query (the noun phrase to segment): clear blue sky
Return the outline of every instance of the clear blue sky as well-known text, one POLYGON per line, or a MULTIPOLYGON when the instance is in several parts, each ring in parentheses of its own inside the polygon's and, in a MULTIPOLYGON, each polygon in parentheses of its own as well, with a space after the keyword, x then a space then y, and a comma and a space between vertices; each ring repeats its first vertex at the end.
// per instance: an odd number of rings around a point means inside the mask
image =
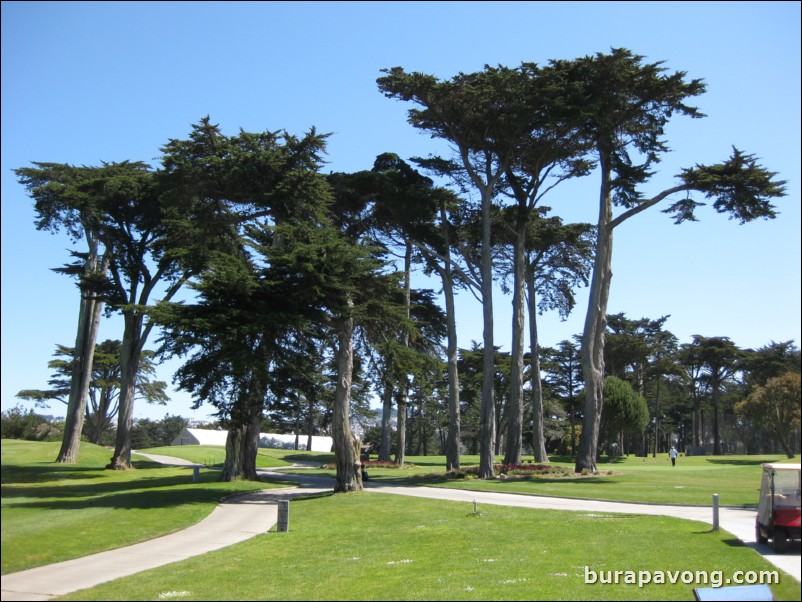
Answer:
MULTIPOLYGON (((49 270, 68 262, 69 239, 35 230, 32 202, 11 171, 37 160, 92 166, 104 161, 140 160, 157 165, 160 147, 171 138, 186 137, 192 124, 207 115, 227 133, 283 129, 299 135, 312 126, 330 134, 327 171, 369 170, 377 154, 392 151, 407 159, 436 151, 433 141, 406 124, 407 105, 379 94, 375 81, 381 69, 397 66, 446 78, 492 66, 575 58, 621 46, 707 83, 709 92, 696 99, 705 120, 674 119, 666 132, 672 151, 644 192, 653 194, 671 185, 680 167, 725 160, 733 145, 755 155, 788 182, 788 196, 778 201, 779 218, 743 226, 704 209, 699 222, 676 226, 656 207, 625 224, 616 234, 609 313, 624 312, 630 319, 670 316, 665 326, 685 344, 695 334, 730 337, 737 346, 756 348, 774 341, 800 340, 800 2, 2 2, 2 410, 21 402, 13 396, 21 389, 46 387, 55 344, 73 345, 79 298, 73 282, 49 270)), ((595 221, 597 181, 593 179, 555 190, 546 203, 567 221, 595 221)), ((541 343, 550 346, 581 332, 588 296, 580 291, 574 315, 564 323, 553 313, 540 317, 541 343)), ((460 346, 481 340, 481 310, 465 293, 459 307, 460 346)), ((161 418, 167 413, 204 418, 208 410, 189 411, 189 395, 175 392, 171 407, 136 406, 135 417, 161 418)), ((496 343, 509 350, 510 299, 499 294, 496 299, 496 343)), ((99 339, 123 338, 119 320, 103 323, 99 339)), ((175 362, 162 366, 159 377, 170 382, 175 362)), ((63 415, 63 406, 55 402, 50 412, 63 415)))

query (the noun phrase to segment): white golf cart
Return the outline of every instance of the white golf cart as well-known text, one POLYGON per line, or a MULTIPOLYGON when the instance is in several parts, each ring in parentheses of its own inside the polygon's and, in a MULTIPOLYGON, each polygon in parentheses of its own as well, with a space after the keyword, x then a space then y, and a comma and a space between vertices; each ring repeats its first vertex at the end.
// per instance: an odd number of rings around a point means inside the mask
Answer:
POLYGON ((801 464, 794 464, 763 463, 761 489, 755 528, 757 543, 766 543, 771 538, 774 551, 778 553, 786 552, 790 539, 800 540, 800 518, 801 508, 800 497, 801 485, 800 480, 801 464))

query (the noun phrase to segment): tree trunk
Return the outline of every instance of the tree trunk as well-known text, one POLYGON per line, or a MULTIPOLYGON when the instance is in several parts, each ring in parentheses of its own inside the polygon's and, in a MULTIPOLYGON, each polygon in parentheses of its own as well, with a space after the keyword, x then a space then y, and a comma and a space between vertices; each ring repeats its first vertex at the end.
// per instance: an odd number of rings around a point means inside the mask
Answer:
POLYGON ((611 172, 603 153, 600 160, 603 175, 600 197, 600 209, 597 230, 597 241, 588 307, 582 339, 582 365, 585 384, 585 409, 583 426, 575 468, 576 473, 586 470, 596 471, 596 457, 598 452, 599 430, 603 401, 604 361, 604 341, 607 324, 606 316, 612 272, 611 268, 613 233, 610 223, 612 219, 611 186, 611 172))
POLYGON ((244 443, 247 439, 247 424, 243 423, 232 423, 229 426, 225 445, 226 453, 224 465, 220 480, 223 481, 232 481, 244 474, 245 470, 243 463, 244 458, 241 453, 244 443))
POLYGON ((252 390, 246 391, 240 400, 243 406, 232 411, 231 422, 226 441, 226 458, 220 480, 225 481, 243 480, 260 481, 256 469, 256 464, 263 407, 264 390, 256 381, 252 390))
MULTIPOLYGON (((546 449, 542 383, 540 367, 537 325, 537 309, 536 294, 533 271, 527 271, 530 342, 530 353, 531 373, 530 377, 532 396, 533 434, 533 452, 535 463, 548 463, 549 459, 546 449)), ((572 433, 572 453, 573 451, 573 440, 574 434, 573 417, 571 417, 572 433)))
POLYGON ((525 319, 526 254, 525 249, 525 218, 519 221, 514 248, 514 273, 512 311, 511 386, 508 402, 507 415, 508 420, 506 449, 504 463, 508 465, 520 465, 522 460, 523 408, 524 337, 525 319))
POLYGON ((313 442, 314 424, 314 408, 315 402, 311 395, 307 400, 308 404, 307 427, 308 431, 307 440, 307 451, 312 451, 313 442))
POLYGON ((406 445, 407 417, 407 405, 408 397, 406 380, 404 379, 398 394, 397 405, 397 445, 395 457, 395 463, 402 467, 404 466, 406 445))
POLYGON ((386 462, 391 462, 391 420, 393 387, 389 379, 385 379, 384 385, 382 411, 381 432, 381 438, 378 456, 378 460, 386 462))
POLYGON ((721 455, 720 436, 720 424, 719 389, 721 385, 717 370, 714 369, 713 374, 712 390, 711 395, 712 401, 713 423, 713 432, 714 446, 713 455, 721 455))
POLYGON ((453 292, 450 281, 446 292, 447 336, 447 366, 449 425, 446 446, 446 470, 459 470, 460 464, 461 426, 459 384, 457 339, 453 292))
POLYGON ((268 367, 270 363, 267 351, 267 340, 263 337, 256 350, 256 356, 262 358, 262 364, 252 367, 249 380, 242 386, 240 394, 231 411, 230 420, 230 427, 226 443, 226 457, 220 481, 248 480, 255 481, 260 480, 256 470, 256 465, 266 389, 268 367))
MULTIPOLYGON (((92 376, 94 354, 103 303, 93 290, 82 290, 78 323, 72 368, 70 392, 61 449, 55 462, 64 463, 77 463, 80 441, 86 412, 87 399, 92 376)), ((90 239, 90 252, 84 268, 84 274, 89 275, 96 272, 105 274, 108 266, 108 257, 104 256, 98 267, 97 244, 90 239)))
POLYGON ((92 392, 90 392, 89 399, 90 403, 87 405, 84 424, 89 440, 96 445, 100 445, 103 434, 110 425, 113 400, 110 391, 110 387, 104 387, 100 394, 100 400, 96 401, 92 392))
POLYGON ((778 438, 782 449, 788 459, 793 459, 795 456, 792 446, 788 443, 791 438, 790 433, 780 433, 778 438))
MULTIPOLYGON (((660 377, 658 374, 656 386, 655 407, 655 433, 659 435, 660 430, 661 426, 660 421, 660 377)), ((659 451, 656 444, 653 457, 656 457, 656 455, 659 451)))
POLYGON ((493 278, 491 224, 492 189, 486 188, 482 190, 482 239, 481 294, 483 310, 483 372, 480 423, 480 455, 479 478, 485 479, 494 477, 495 445, 496 425, 494 392, 495 376, 494 365, 495 361, 493 310, 493 278))
MULTIPOLYGON (((350 400, 353 370, 353 344, 354 320, 350 314, 336 321, 335 325, 338 346, 336 351, 337 373, 333 414, 333 438, 336 461, 336 476, 335 493, 344 492, 359 491, 363 489, 359 448, 359 440, 353 435, 350 424, 350 400)), ((349 301, 349 309, 354 305, 349 301)))
POLYGON ((695 391, 696 385, 694 384, 692 420, 692 428, 693 446, 698 447, 702 446, 701 425, 701 400, 699 395, 695 391))
POLYGON ((126 470, 132 468, 131 459, 131 434, 133 422, 133 410, 138 366, 142 348, 141 331, 143 320, 142 315, 135 312, 128 312, 124 314, 125 328, 123 340, 120 351, 121 377, 115 450, 108 468, 116 470, 126 470))
POLYGON ((426 419, 428 416, 425 417, 423 414, 423 408, 421 408, 420 416, 421 426, 421 440, 423 447, 423 455, 428 457, 429 453, 429 434, 426 430, 426 419))
POLYGON ((458 346, 452 272, 451 268, 450 243, 445 205, 442 200, 440 210, 442 231, 444 235, 445 257, 444 265, 440 272, 446 309, 447 331, 447 366, 449 425, 446 447, 446 468, 449 471, 460 469, 460 447, 461 437, 459 383, 458 368, 458 346))
MULTIPOLYGON (((397 403, 398 413, 398 445, 396 451, 396 463, 400 468, 404 466, 406 447, 406 413, 410 384, 408 375, 403 375, 400 380, 400 389, 397 403)), ((411 315, 411 264, 412 244, 408 237, 405 241, 404 276, 405 314, 408 321, 411 315)), ((409 348, 410 344, 409 339, 409 333, 405 330, 403 336, 403 341, 404 347, 409 348)))

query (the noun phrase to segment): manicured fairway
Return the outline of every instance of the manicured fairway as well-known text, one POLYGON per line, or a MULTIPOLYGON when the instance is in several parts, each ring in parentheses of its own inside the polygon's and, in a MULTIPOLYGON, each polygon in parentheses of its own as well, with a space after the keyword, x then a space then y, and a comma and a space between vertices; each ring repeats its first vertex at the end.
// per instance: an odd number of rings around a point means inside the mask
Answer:
MULTIPOLYGON (((264 534, 238 545, 67 596, 71 600, 151 600, 176 598, 186 600, 693 600, 693 583, 625 584, 612 585, 586 582, 586 576, 608 571, 649 571, 649 576, 669 573, 711 579, 731 579, 738 571, 773 574, 776 569, 755 552, 721 531, 712 533, 708 525, 670 518, 552 511, 483 506, 474 515, 472 504, 393 496, 374 493, 330 495, 291 503, 289 532, 264 534)), ((779 574, 780 584, 771 587, 777 600, 799 600, 799 584, 787 575, 779 574)))
MULTIPOLYGON (((780 577, 771 587, 776 600, 800 600, 799 584, 724 531, 712 532, 709 525, 670 518, 482 506, 474 513, 474 504, 410 498, 377 493, 322 495, 293 501, 289 533, 269 533, 227 548, 66 596, 73 600, 149 600, 179 598, 190 600, 323 600, 327 599, 402 600, 638 600, 691 599, 694 585, 725 583, 740 573, 780 577), (650 583, 626 583, 626 575, 649 575, 650 583), (621 575, 617 585, 599 582, 616 571, 621 575)), ((105 471, 111 451, 85 443, 78 465, 54 464, 59 444, 4 440, 2 444, 2 569, 6 573, 115 548, 184 528, 206 516, 224 496, 272 484, 243 482, 220 483, 218 470, 201 469, 199 482, 192 483, 192 470, 137 460, 132 471, 105 471)), ((657 459, 627 459, 602 468, 598 477, 482 481, 445 479, 440 458, 417 457, 407 469, 378 468, 371 471, 371 479, 562 495, 581 490, 582 496, 655 501, 693 489, 703 498, 711 488, 749 503, 760 463, 777 457, 682 458, 675 469, 657 459)), ((333 475, 333 471, 319 467, 332 459, 332 455, 260 449, 259 465, 266 467, 303 462, 319 466, 311 472, 333 475)), ((189 447, 147 450, 158 455, 178 455, 203 464, 215 464, 220 451, 189 447)), ((476 460, 466 456, 465 467, 476 460)))

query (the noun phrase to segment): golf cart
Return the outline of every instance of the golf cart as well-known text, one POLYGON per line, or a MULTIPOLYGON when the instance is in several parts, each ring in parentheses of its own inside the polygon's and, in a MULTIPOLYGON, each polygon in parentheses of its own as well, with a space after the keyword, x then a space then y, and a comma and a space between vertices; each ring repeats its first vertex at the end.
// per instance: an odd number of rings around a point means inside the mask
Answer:
POLYGON ((755 528, 757 543, 766 543, 771 538, 774 552, 781 553, 787 551, 789 538, 799 540, 801 531, 800 526, 800 482, 801 464, 791 464, 765 463, 761 465, 762 471, 761 489, 755 528))

